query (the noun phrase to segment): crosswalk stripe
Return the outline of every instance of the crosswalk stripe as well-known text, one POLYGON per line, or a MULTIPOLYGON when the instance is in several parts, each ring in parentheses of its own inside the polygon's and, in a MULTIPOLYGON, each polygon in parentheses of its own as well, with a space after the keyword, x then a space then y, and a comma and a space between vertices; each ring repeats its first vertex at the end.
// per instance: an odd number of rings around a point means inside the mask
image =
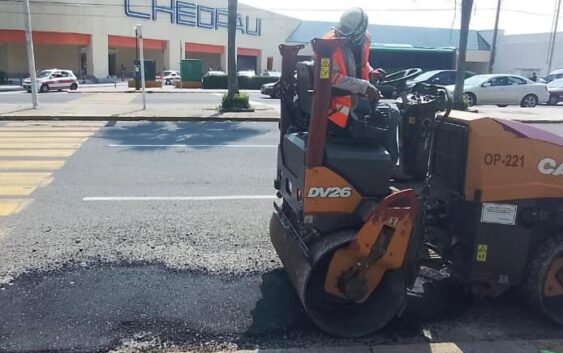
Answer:
POLYGON ((64 158, 72 156, 76 150, 74 149, 0 149, 0 157, 39 157, 64 158))
POLYGON ((57 160, 0 160, 0 170, 2 169, 19 170, 30 169, 37 170, 35 169, 46 170, 53 170, 60 169, 64 165, 65 161, 57 160))
POLYGON ((83 124, 79 122, 33 122, 0 122, 0 218, 19 213, 33 201, 32 195, 37 188, 45 186, 53 180, 52 172, 39 172, 56 170, 64 166, 66 162, 65 158, 71 157, 81 145, 97 132, 107 122, 89 122, 83 124))
POLYGON ((82 143, 69 142, 67 143, 47 143, 43 142, 37 143, 32 143, 28 142, 24 143, 4 143, 4 141, 0 139, 0 149, 75 149, 79 148, 82 143))
POLYGON ((28 196, 32 193, 34 192, 37 187, 33 185, 9 185, 5 186, 0 186, 0 196, 28 196))
POLYGON ((8 138, 0 138, 0 142, 3 144, 12 143, 81 143, 85 142, 88 138, 80 137, 68 137, 70 138, 62 137, 44 137, 46 138, 38 137, 10 137, 8 138))
POLYGON ((0 172, 0 185, 43 185, 47 183, 51 180, 52 173, 46 172, 15 173, 5 172, 0 172))
POLYGON ((0 216, 7 216, 18 213, 26 207, 32 202, 32 199, 24 199, 20 200, 14 199, 4 199, 0 201, 0 216))
POLYGON ((94 133, 100 129, 99 127, 61 127, 39 126, 28 126, 30 127, 22 126, 4 126, 0 125, 0 131, 5 132, 35 132, 33 133, 42 132, 83 132, 85 133, 90 132, 94 133))
POLYGON ((55 128, 98 128, 107 124, 107 121, 94 121, 88 122, 66 121, 61 121, 59 122, 53 121, 37 122, 39 121, 31 122, 18 122, 14 121, 12 122, 7 122, 1 125, 0 127, 20 127, 32 128, 36 127, 55 128))
POLYGON ((21 131, 15 132, 6 132, 0 128, 0 138, 55 138, 84 138, 92 136, 95 132, 66 131, 56 132, 49 131, 41 132, 25 132, 21 131))

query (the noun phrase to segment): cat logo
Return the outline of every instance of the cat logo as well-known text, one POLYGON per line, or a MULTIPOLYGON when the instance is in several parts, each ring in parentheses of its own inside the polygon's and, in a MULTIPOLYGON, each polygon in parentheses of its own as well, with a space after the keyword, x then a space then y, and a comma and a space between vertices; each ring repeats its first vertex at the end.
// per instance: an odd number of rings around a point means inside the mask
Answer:
POLYGON ((548 175, 559 176, 563 176, 563 163, 558 163, 555 159, 549 158, 544 158, 539 162, 538 169, 541 174, 548 175))

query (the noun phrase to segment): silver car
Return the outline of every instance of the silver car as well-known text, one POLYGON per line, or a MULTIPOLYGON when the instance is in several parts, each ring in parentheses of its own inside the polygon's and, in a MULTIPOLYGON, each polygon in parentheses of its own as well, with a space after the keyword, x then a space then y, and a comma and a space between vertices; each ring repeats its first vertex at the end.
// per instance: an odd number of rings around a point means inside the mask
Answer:
MULTIPOLYGON (((496 74, 490 75, 477 75, 469 78, 464 81, 464 95, 469 106, 478 105, 497 105, 502 107, 510 105, 519 105, 523 107, 534 107, 541 103, 548 103, 549 95, 546 85, 542 83, 536 83, 528 79, 518 75, 496 74)), ((448 88, 452 93, 455 86, 448 86, 448 88)))

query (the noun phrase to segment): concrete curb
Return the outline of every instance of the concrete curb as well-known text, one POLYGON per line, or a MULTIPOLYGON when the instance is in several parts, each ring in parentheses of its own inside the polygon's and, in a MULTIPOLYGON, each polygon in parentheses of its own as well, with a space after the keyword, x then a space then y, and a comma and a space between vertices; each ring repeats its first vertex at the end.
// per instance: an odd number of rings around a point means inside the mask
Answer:
POLYGON ((279 122, 279 117, 258 116, 234 117, 233 116, 227 117, 218 116, 206 117, 198 116, 178 117, 156 116, 50 116, 46 115, 44 116, 38 115, 36 116, 0 116, 0 121, 25 121, 29 120, 50 121, 48 120, 57 121, 185 121, 190 122, 213 121, 217 122, 226 121, 237 121, 260 122, 279 122))
POLYGON ((13 92, 26 91, 22 88, 24 87, 4 88, 0 87, 0 93, 9 92, 13 92))
MULTIPOLYGON (((177 117, 171 116, 89 116, 76 115, 72 116, 34 115, 25 116, 13 115, 0 115, 0 121, 14 121, 37 120, 46 121, 50 120, 69 121, 108 121, 112 120, 117 121, 239 121, 262 122, 275 122, 279 121, 279 117, 265 116, 244 116, 239 117, 233 116, 210 116, 212 117, 198 116, 177 117)), ((514 121, 529 124, 563 124, 563 120, 551 120, 545 119, 541 120, 521 119, 514 119, 514 121)))

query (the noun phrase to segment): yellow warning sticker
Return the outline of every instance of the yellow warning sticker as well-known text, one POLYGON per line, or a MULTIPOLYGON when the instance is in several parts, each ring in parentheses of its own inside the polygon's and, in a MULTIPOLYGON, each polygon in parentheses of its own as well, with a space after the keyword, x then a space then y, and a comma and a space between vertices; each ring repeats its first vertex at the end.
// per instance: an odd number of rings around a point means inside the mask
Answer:
POLYGON ((487 260, 488 245, 483 244, 479 244, 478 247, 477 252, 477 256, 476 260, 479 262, 486 262, 487 260))
POLYGON ((320 79, 329 79, 330 75, 330 59, 328 58, 321 58, 320 69, 320 79))

